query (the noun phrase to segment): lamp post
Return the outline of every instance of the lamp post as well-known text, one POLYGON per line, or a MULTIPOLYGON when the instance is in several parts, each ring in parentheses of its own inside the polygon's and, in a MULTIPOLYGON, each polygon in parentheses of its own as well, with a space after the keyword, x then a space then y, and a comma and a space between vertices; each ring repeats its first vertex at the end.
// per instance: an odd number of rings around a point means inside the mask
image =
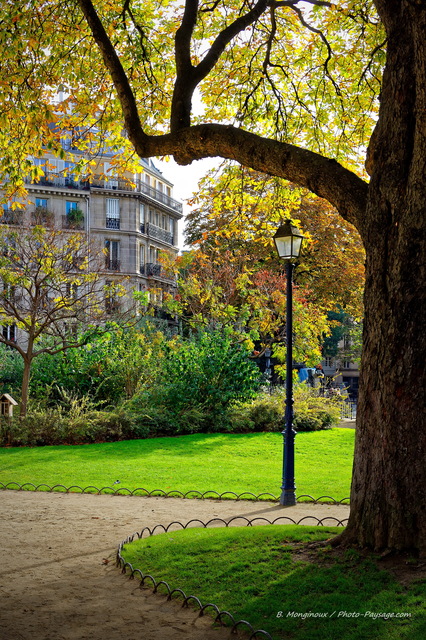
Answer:
POLYGON ((294 463, 294 442, 296 433, 293 428, 293 383, 292 379, 293 363, 292 347, 293 327, 293 307, 292 303, 293 275, 294 266, 300 254, 302 242, 304 238, 299 229, 287 221, 280 226, 274 236, 274 240, 279 257, 286 261, 286 277, 287 281, 286 298, 286 395, 285 428, 282 433, 284 442, 283 463, 283 477, 280 500, 281 506, 291 506, 296 505, 294 463))

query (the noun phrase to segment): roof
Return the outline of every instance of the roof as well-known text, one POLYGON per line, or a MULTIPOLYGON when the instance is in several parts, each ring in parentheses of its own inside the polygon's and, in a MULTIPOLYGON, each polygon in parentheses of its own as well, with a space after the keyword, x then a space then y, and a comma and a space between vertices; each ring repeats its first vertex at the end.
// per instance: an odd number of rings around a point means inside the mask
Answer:
POLYGON ((15 406, 18 404, 9 394, 5 393, 0 396, 0 402, 6 400, 15 406))

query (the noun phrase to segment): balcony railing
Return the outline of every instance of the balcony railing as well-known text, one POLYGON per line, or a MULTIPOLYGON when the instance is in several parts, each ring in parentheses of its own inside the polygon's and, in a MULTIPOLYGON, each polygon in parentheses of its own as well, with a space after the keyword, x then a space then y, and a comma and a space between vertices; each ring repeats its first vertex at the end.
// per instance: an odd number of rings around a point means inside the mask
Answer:
POLYGON ((105 260, 105 267, 107 270, 114 271, 120 271, 120 261, 116 259, 112 259, 108 257, 105 260))
POLYGON ((122 179, 106 179, 99 176, 95 176, 90 180, 82 178, 77 180, 72 176, 65 176, 57 173, 46 171, 44 176, 35 179, 25 178, 26 184, 36 184, 42 186, 57 186, 81 190, 88 190, 95 188, 141 193, 148 196, 154 200, 163 204, 180 214, 183 212, 182 203, 175 200, 170 196, 138 179, 134 184, 122 179))
POLYGON ((53 212, 43 208, 39 208, 32 212, 30 217, 31 223, 33 226, 37 225, 45 227, 50 227, 54 225, 55 217, 53 212))
POLYGON ((145 272, 148 277, 157 276, 161 276, 162 269, 160 264, 152 263, 146 263, 145 266, 145 272))
POLYGON ((109 229, 119 230, 120 228, 120 218, 115 218, 107 217, 106 220, 106 228, 109 229))
POLYGON ((23 212, 24 211, 20 210, 0 209, 0 224, 13 225, 22 225, 23 221, 23 212))
POLYGON ((62 218, 62 229, 80 230, 84 230, 84 219, 79 219, 77 220, 67 215, 63 215, 62 218))
POLYGON ((137 180, 136 190, 150 197, 155 200, 159 201, 173 209, 179 213, 182 213, 183 208, 181 203, 175 200, 166 194, 154 188, 140 180, 137 180))
POLYGON ((77 179, 71 176, 65 176, 57 173, 46 171, 44 176, 39 177, 36 179, 32 179, 28 177, 25 178, 25 184, 36 184, 42 186, 58 186, 82 190, 90 190, 90 185, 87 179, 77 179))
POLYGON ((141 232, 146 234, 150 237, 154 238, 169 244, 173 244, 174 237, 172 233, 155 225, 151 223, 146 223, 141 226, 141 232), (142 226, 145 228, 142 232, 142 226))

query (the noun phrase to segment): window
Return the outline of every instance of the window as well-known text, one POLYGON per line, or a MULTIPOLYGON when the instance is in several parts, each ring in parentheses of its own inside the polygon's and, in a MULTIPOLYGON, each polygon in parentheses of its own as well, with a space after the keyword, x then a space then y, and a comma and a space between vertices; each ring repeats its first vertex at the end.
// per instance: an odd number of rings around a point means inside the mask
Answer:
POLYGON ((39 209, 47 210, 48 208, 48 199, 46 198, 38 198, 38 196, 35 200, 36 209, 41 210, 39 209))
POLYGON ((13 303, 15 302, 16 288, 15 286, 4 282, 3 287, 3 291, 1 295, 1 297, 5 300, 7 300, 13 303))
POLYGON ((65 204, 66 206, 66 214, 63 218, 62 222, 63 228, 70 229, 84 229, 84 215, 82 210, 81 210, 79 202, 75 201, 71 201, 67 200, 65 204))
POLYGON ((106 198, 106 228, 113 229, 120 229, 120 203, 119 198, 106 198))
POLYGON ((162 304, 163 300, 163 293, 162 289, 158 288, 153 289, 155 288, 149 290, 149 302, 155 306, 159 306, 162 304))
POLYGON ((149 222, 154 225, 158 227, 160 218, 159 213, 153 209, 150 209, 149 214, 149 222))
POLYGON ((117 189, 118 185, 118 180, 116 176, 114 175, 113 170, 110 163, 106 162, 104 164, 104 173, 106 177, 104 183, 107 188, 117 189))
POLYGON ((141 225, 143 225, 145 221, 145 208, 144 204, 140 203, 139 208, 139 220, 141 225))
POLYGON ((3 326, 2 334, 4 339, 9 341, 12 342, 16 342, 16 324, 13 324, 9 325, 3 326))
POLYGON ((326 357, 324 361, 326 367, 331 368, 333 365, 333 361, 332 357, 326 357))
POLYGON ((79 291, 78 285, 75 283, 66 282, 66 297, 75 301, 76 300, 78 299, 79 291))
POLYGON ((65 184, 71 186, 75 185, 75 177, 73 174, 73 170, 75 166, 75 162, 65 161, 65 184))
POLYGON ((143 274, 144 274, 145 270, 145 247, 144 245, 140 245, 139 251, 139 255, 140 273, 143 274))
POLYGON ((119 302, 117 298, 116 293, 114 289, 112 281, 106 281, 105 305, 106 313, 111 314, 118 312, 120 308, 119 302))
POLYGON ((150 183, 150 176, 147 174, 145 174, 145 182, 149 187, 150 183))
POLYGON ((106 239, 105 241, 106 257, 106 268, 113 271, 120 271, 119 248, 119 241, 106 239))
POLYGON ((47 160, 46 160, 42 158, 34 158, 33 161, 34 165, 40 168, 44 171, 45 171, 46 167, 47 160))
POLYGON ((53 182, 55 185, 64 186, 65 184, 65 178, 64 174, 65 164, 64 160, 53 158, 49 158, 47 162, 47 166, 49 173, 53 174, 53 182))
POLYGON ((152 246, 150 246, 150 262, 155 264, 157 263, 158 255, 158 250, 156 247, 152 246))
POLYGON ((75 211, 79 208, 78 206, 78 202, 74 201, 68 201, 67 199, 66 204, 66 214, 67 216, 72 213, 71 212, 75 211))
POLYGON ((54 214, 49 208, 49 200, 46 198, 41 198, 37 197, 35 200, 35 210, 31 214, 31 223, 36 225, 49 226, 53 223, 54 219, 54 214))
MULTIPOLYGON (((16 242, 14 238, 10 236, 3 236, 2 240, 1 241, 1 246, 2 254, 5 256, 10 256, 14 254, 16 254, 16 242)), ((17 260, 17 264, 19 263, 17 260)))
POLYGON ((72 137, 71 133, 65 132, 64 131, 64 135, 62 135, 60 140, 62 148, 65 150, 70 150, 72 147, 72 137))
POLYGON ((349 369, 351 364, 350 361, 351 360, 345 359, 343 361, 343 368, 345 369, 349 369))

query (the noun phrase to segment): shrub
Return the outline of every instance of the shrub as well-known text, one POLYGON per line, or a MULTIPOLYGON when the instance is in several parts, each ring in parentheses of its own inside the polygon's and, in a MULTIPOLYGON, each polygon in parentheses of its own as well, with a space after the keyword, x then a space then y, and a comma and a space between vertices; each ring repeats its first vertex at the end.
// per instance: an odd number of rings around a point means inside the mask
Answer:
MULTIPOLYGON (((233 431, 281 431, 284 427, 285 399, 285 391, 282 387, 273 391, 272 395, 268 392, 262 392, 251 402, 237 404, 230 409, 230 418, 233 431)), ((294 426, 297 431, 309 431, 325 429, 340 423, 340 410, 339 405, 335 400, 319 396, 317 391, 305 385, 295 385, 294 392, 294 426)))
POLYGON ((333 398, 328 398, 318 395, 318 391, 309 387, 305 384, 296 385, 294 396, 295 400, 294 421, 294 426, 297 431, 315 431, 330 428, 336 425, 340 422, 340 405, 339 401, 333 398))
POLYGON ((42 354, 34 360, 31 381, 31 396, 39 401, 46 401, 46 388, 51 390, 46 404, 53 406, 62 399, 58 389, 73 393, 77 390, 81 396, 90 395, 94 400, 102 402, 103 406, 116 405, 133 396, 139 385, 155 378, 160 361, 163 344, 167 339, 160 331, 147 326, 143 328, 124 327, 112 322, 105 333, 91 337, 87 332, 88 343, 81 347, 71 349, 54 355, 42 354))
POLYGON ((138 430, 129 416, 119 409, 111 411, 100 411, 94 408, 92 402, 87 398, 68 397, 69 405, 59 405, 53 408, 33 407, 26 417, 0 420, 0 443, 4 445, 21 446, 34 446, 68 444, 90 443, 105 441, 115 441, 140 437, 138 430))
POLYGON ((135 423, 150 430, 150 434, 179 434, 199 432, 229 430, 231 426, 227 410, 234 402, 246 400, 254 396, 259 386, 260 374, 256 365, 249 359, 246 351, 238 345, 233 344, 228 336, 218 332, 203 332, 186 340, 176 337, 164 345, 164 356, 155 382, 142 385, 137 393, 127 405, 135 423))

